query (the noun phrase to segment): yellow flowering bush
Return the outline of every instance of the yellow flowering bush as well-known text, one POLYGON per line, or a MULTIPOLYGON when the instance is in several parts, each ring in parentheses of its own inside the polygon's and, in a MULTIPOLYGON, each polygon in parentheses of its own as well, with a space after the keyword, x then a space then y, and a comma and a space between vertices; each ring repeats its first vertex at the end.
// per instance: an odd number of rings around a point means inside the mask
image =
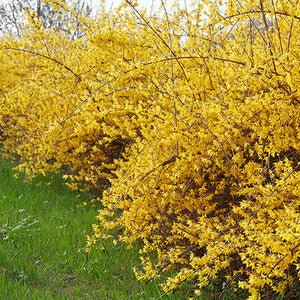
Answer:
MULTIPOLYGON (((128 100, 136 86, 142 86, 144 80, 141 75, 132 75, 134 68, 130 64, 133 54, 129 46, 136 36, 122 28, 122 24, 112 24, 113 21, 104 15, 102 20, 93 24, 84 18, 86 34, 80 39, 73 40, 64 32, 43 28, 38 20, 31 14, 29 18, 30 24, 20 40, 9 37, 1 41, 3 63, 7 65, 1 90, 3 107, 2 114, 2 129, 7 137, 3 143, 4 149, 19 155, 22 162, 18 169, 25 169, 28 175, 58 170, 64 165, 70 167, 70 172, 64 175, 71 187, 77 188, 78 181, 88 188, 99 188, 108 185, 115 159, 120 158, 126 146, 139 136, 139 125, 136 120, 138 108, 146 109, 145 101, 148 91, 140 90, 135 96, 133 101, 128 100)), ((136 45, 142 54, 137 63, 143 59, 146 61, 151 51, 143 53, 144 48, 154 48, 149 40, 136 45)), ((132 27, 138 20, 130 20, 132 27)))
POLYGON ((108 16, 104 10, 97 20, 82 19, 86 35, 73 41, 65 32, 44 29, 33 16, 21 40, 8 37, 1 40, 1 81, 0 85, 1 111, 2 151, 19 154, 21 160, 20 169, 25 168, 29 175, 58 170, 63 166, 69 167, 64 177, 72 188, 83 187, 95 190, 106 187, 102 200, 104 208, 99 211, 98 222, 94 227, 95 235, 88 238, 88 246, 99 243, 115 229, 123 228, 117 240, 130 244, 137 240, 143 241, 140 251, 143 267, 136 269, 137 278, 149 280, 171 269, 177 271, 162 284, 166 294, 188 280, 195 280, 198 286, 196 294, 214 278, 221 278, 248 291, 251 299, 265 298, 287 293, 294 285, 299 287, 300 245, 300 90, 299 3, 294 1, 243 0, 226 2, 226 9, 216 7, 215 2, 207 0, 203 6, 191 11, 177 10, 171 14, 162 6, 163 15, 147 18, 130 0, 108 16))

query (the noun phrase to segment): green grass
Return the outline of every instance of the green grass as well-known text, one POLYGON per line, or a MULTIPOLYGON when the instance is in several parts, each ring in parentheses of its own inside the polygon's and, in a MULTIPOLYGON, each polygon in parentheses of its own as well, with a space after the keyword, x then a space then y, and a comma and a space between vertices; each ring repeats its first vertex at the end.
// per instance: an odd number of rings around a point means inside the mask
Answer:
MULTIPOLYGON (((138 251, 137 245, 130 250, 123 245, 113 246, 112 241, 106 241, 102 251, 95 249, 88 255, 83 251, 77 251, 85 247, 86 235, 92 234, 92 224, 96 222, 97 211, 100 207, 100 203, 90 204, 92 196, 88 194, 72 191, 65 186, 60 176, 48 177, 38 177, 31 183, 25 182, 23 177, 16 180, 11 169, 12 165, 7 161, 0 160, 0 299, 135 299, 142 300, 157 299, 163 294, 157 281, 153 281, 146 285, 136 280, 132 268, 139 264, 138 251), (51 181, 51 185, 47 185, 47 181, 51 181), (81 204, 88 201, 87 206, 81 204)), ((174 294, 166 296, 162 299, 187 299, 193 295, 188 283, 174 294)), ((213 299, 213 292, 208 290, 206 294, 200 299, 213 299)), ((229 299, 225 294, 223 299, 229 299)))
MULTIPOLYGON (((92 198, 89 194, 72 191, 66 187, 58 176, 51 178, 52 184, 48 186, 49 177, 39 177, 32 183, 27 183, 21 178, 14 178, 10 163, 6 161, 0 161, 0 299, 156 299, 162 294, 157 282, 153 282, 146 286, 134 278, 132 267, 139 263, 138 248, 128 249, 123 245, 114 246, 110 240, 105 243, 105 250, 101 251, 94 250, 88 255, 83 251, 77 252, 85 246, 87 235, 92 233, 92 224, 96 222, 95 217, 101 203, 82 205, 84 201, 88 202, 92 198), (38 187, 36 183, 42 183, 38 187)), ((187 291, 183 289, 175 295, 166 297, 166 299, 187 299, 187 291)))

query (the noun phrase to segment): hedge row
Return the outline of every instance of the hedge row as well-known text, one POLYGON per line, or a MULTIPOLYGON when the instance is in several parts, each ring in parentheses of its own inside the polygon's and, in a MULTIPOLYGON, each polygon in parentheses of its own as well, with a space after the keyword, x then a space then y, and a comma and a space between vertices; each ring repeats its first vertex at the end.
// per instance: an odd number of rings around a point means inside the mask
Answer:
POLYGON ((1 101, 0 121, 3 153, 12 156, 17 154, 21 161, 19 168, 30 176, 51 171, 63 171, 69 187, 99 191, 105 189, 101 200, 104 206, 99 212, 99 223, 94 225, 95 235, 88 238, 88 246, 97 245, 114 230, 122 228, 116 239, 130 244, 141 239, 142 269, 136 269, 137 277, 147 281, 173 268, 177 271, 163 283, 166 294, 187 280, 195 280, 197 284, 196 294, 215 277, 249 291, 250 299, 273 297, 299 288, 300 246, 300 89, 299 7, 292 1, 237 1, 228 1, 226 9, 218 10, 211 1, 193 11, 178 10, 147 18, 129 1, 113 13, 106 14, 104 10, 97 20, 81 18, 85 36, 73 41, 65 31, 44 29, 37 18, 31 15, 30 23, 20 39, 10 36, 1 39, 0 97, 1 101))

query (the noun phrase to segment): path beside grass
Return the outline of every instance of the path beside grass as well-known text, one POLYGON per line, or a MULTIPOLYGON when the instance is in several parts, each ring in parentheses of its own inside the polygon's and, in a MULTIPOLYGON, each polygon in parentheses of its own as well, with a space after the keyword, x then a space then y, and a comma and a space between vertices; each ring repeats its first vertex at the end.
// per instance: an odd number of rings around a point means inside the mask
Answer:
MULTIPOLYGON (((137 248, 129 249, 119 245, 114 247, 110 241, 106 242, 104 251, 92 251, 89 256, 83 251, 77 251, 85 246, 86 236, 92 232, 92 228, 100 203, 90 204, 91 196, 87 194, 72 191, 66 187, 58 176, 52 178, 48 177, 44 178, 40 177, 32 183, 27 183, 21 178, 14 178, 10 162, 0 160, 0 299, 117 299, 134 299, 143 300, 156 299, 162 294, 157 283, 153 282, 146 286, 134 278, 132 267, 139 262, 137 248), (51 181, 52 185, 47 185, 47 181, 51 181), (89 205, 81 205, 86 201, 89 205), (40 186, 35 185, 40 182, 40 186)), ((188 285, 174 295, 164 297, 164 299, 188 299, 188 285)))

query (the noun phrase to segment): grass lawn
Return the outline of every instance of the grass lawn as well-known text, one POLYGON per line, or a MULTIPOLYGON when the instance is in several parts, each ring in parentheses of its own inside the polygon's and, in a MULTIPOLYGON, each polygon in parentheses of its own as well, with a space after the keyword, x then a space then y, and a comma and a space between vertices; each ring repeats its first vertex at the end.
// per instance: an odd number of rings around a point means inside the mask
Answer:
MULTIPOLYGON (((137 248, 128 249, 123 245, 114 246, 110 240, 105 243, 105 250, 101 251, 94 250, 88 255, 83 251, 77 251, 85 246, 86 236, 92 232, 92 224, 96 222, 95 217, 99 208, 100 203, 83 205, 83 202, 88 202, 92 197, 86 193, 75 192, 66 187, 58 176, 51 178, 38 177, 33 183, 27 183, 21 178, 15 179, 11 170, 11 164, 7 161, 0 161, 0 299, 156 299, 162 294, 156 281, 146 286, 134 278, 132 267, 139 263, 137 248), (45 184, 51 179, 51 185, 45 184), (41 183, 38 187, 35 183, 41 183)), ((176 295, 166 297, 166 299, 187 299, 186 290, 182 290, 176 295)))
MULTIPOLYGON (((95 249, 88 255, 83 251, 78 251, 85 246, 87 235, 92 233, 92 224, 96 222, 95 217, 101 203, 91 203, 92 196, 86 193, 72 191, 65 186, 60 176, 48 177, 38 177, 31 183, 25 182, 23 178, 16 179, 13 175, 10 162, 0 159, 0 299, 140 299, 157 299, 163 294, 157 281, 153 281, 146 285, 136 280, 131 267, 139 264, 138 251, 137 246, 129 250, 123 245, 113 246, 112 241, 106 241, 102 251, 95 249), (51 181, 51 185, 47 185, 47 181, 51 181), (87 201, 87 205, 82 204, 87 201)), ((163 297, 163 299, 187 299, 193 295, 188 283, 174 294, 163 297)), ((213 287, 200 299, 213 299, 213 287)), ((225 294, 223 299, 228 299, 225 294)))

